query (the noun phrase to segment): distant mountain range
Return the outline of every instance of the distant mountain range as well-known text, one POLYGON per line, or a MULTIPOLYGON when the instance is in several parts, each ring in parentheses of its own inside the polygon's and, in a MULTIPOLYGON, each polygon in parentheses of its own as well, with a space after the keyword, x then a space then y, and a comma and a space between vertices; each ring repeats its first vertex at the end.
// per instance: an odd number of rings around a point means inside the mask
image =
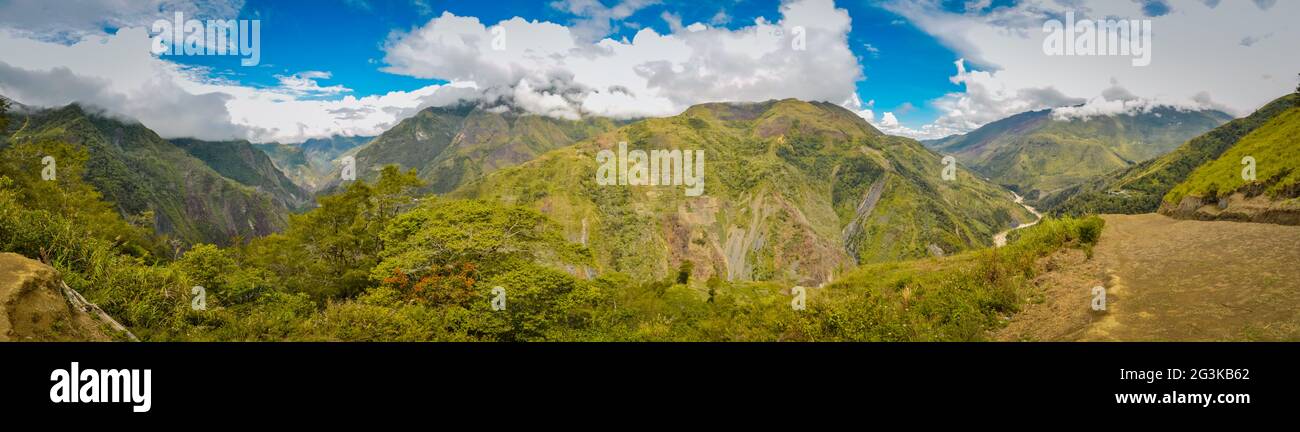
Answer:
POLYGON ((1229 114, 1211 110, 1190 111, 1169 107, 1158 107, 1151 110, 1127 114, 1095 115, 1084 118, 1059 116, 1051 110, 1025 112, 989 124, 969 133, 926 142, 927 146, 943 153, 954 155, 959 162, 995 182, 1016 190, 1031 201, 1046 200, 1068 188, 1097 176, 1128 167, 1171 151, 1188 140, 1231 120, 1229 114))
POLYGON ((336 159, 348 152, 371 141, 373 137, 336 135, 326 138, 314 138, 298 144, 283 144, 277 143, 257 144, 253 145, 267 154, 274 162, 276 166, 298 185, 305 189, 313 192, 324 186, 328 181, 327 177, 333 169, 337 168, 336 159))

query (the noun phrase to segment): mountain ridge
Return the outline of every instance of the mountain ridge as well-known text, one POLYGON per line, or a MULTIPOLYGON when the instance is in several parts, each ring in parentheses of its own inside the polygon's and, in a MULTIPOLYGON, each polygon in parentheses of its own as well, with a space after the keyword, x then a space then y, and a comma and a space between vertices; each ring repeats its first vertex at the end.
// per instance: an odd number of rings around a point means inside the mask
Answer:
POLYGON ((835 104, 790 99, 755 103, 716 103, 696 105, 677 116, 642 120, 488 175, 451 192, 452 197, 485 199, 535 207, 563 225, 570 239, 590 248, 598 260, 594 273, 613 271, 659 278, 682 270, 697 279, 780 280, 817 286, 860 262, 879 262, 901 257, 916 257, 986 246, 995 232, 1033 217, 1013 203, 1010 193, 959 169, 957 182, 941 182, 942 158, 912 139, 884 135, 857 115, 835 104), (600 186, 595 182, 597 152, 616 149, 625 141, 630 150, 703 150, 706 154, 705 196, 688 198, 680 188, 600 186))
POLYGON ((1041 110, 1022 113, 991 123, 969 133, 926 142, 929 147, 954 156, 963 164, 996 182, 1017 191, 1032 202, 1037 202, 1092 178, 1154 158, 1173 150, 1186 141, 1230 120, 1227 114, 1212 110, 1187 110, 1161 105, 1148 111, 1077 118, 1062 118, 1053 110, 1041 110))

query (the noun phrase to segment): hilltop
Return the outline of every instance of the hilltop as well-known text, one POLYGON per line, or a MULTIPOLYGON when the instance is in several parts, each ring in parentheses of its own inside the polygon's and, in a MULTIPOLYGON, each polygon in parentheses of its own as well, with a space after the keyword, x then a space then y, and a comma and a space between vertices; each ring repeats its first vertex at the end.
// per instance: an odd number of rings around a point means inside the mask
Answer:
MULTIPOLYGON (((510 111, 486 110, 470 103, 443 107, 429 107, 404 120, 367 143, 341 154, 355 156, 358 180, 374 180, 385 165, 397 165, 403 169, 415 169, 419 178, 428 184, 427 192, 445 193, 495 170, 519 164, 542 154, 614 128, 617 124, 610 119, 594 117, 573 121, 510 111)), ((340 185, 339 167, 335 166, 323 182, 321 189, 332 190, 340 185)))

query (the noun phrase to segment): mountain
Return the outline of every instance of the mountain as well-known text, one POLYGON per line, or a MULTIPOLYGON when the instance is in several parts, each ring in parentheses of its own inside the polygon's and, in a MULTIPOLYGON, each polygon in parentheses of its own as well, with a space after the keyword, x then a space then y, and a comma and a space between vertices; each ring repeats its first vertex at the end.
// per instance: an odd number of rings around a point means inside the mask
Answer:
POLYGON ((1300 143, 1300 104, 1293 102, 1292 106, 1273 117, 1230 147, 1217 158, 1202 165, 1191 172, 1188 177, 1165 195, 1159 213, 1179 217, 1206 220, 1228 220, 1281 223, 1300 226, 1300 143), (1255 172, 1253 180, 1247 175, 1252 163, 1255 172))
POLYGON ((1168 192, 1188 178, 1192 171, 1208 162, 1217 159, 1240 140, 1295 106, 1300 96, 1293 94, 1275 100, 1246 117, 1231 121, 1189 141, 1174 151, 1162 156, 1125 169, 1115 171, 1070 188, 1042 203, 1042 207, 1055 215, 1069 215, 1115 213, 1147 213, 1157 211, 1168 192))
POLYGON ((959 162, 993 181, 1018 191, 1032 201, 1041 200, 1064 189, 1092 178, 1165 154, 1188 140, 1230 120, 1230 116, 1217 110, 1189 111, 1168 107, 1159 107, 1148 111, 1129 114, 1101 115, 1084 118, 1064 118, 1049 110, 1022 113, 986 125, 970 133, 927 142, 928 146, 943 153, 954 155, 959 162))
POLYGON ((329 174, 337 167, 336 159, 346 153, 371 141, 373 137, 335 135, 327 138, 311 139, 299 144, 283 144, 277 143, 253 144, 256 148, 266 153, 278 168, 296 184, 310 191, 318 190, 326 184, 329 174))
POLYGON ((995 232, 1034 217, 1013 202, 1009 192, 960 170, 954 181, 943 181, 941 157, 914 140, 884 135, 850 111, 829 103, 809 103, 791 99, 761 103, 697 105, 674 117, 643 120, 548 153, 518 166, 500 169, 453 192, 452 197, 479 198, 535 207, 563 225, 569 239, 590 248, 597 266, 585 274, 615 271, 656 279, 683 273, 694 279, 768 280, 817 285, 862 262, 881 262, 900 258, 938 255, 989 245, 995 232), (675 150, 705 154, 703 194, 692 198, 684 185, 671 187, 600 185, 597 159, 602 151, 619 152, 620 142, 627 142, 629 151, 675 150))
MULTIPOLYGON (((429 183, 429 192, 445 193, 468 181, 496 170, 530 160, 544 153, 614 128, 617 123, 605 118, 591 118, 575 121, 561 120, 548 117, 510 112, 499 113, 480 109, 470 104, 447 107, 430 107, 401 122, 363 146, 348 153, 355 156, 357 178, 363 180, 373 180, 385 165, 396 164, 405 169, 415 169, 421 179, 429 183)), ((340 184, 339 167, 335 166, 326 189, 340 184)))
POLYGON ((143 125, 89 112, 75 103, 64 108, 12 112, 5 144, 20 140, 58 140, 85 148, 89 154, 84 177, 126 217, 152 213, 153 224, 157 232, 170 235, 184 243, 201 242, 227 244, 234 236, 249 237, 265 235, 282 229, 287 222, 286 209, 264 193, 225 177, 180 147, 162 138, 143 125))
POLYGON ((245 140, 213 142, 190 139, 174 139, 170 141, 205 163, 223 176, 271 195, 278 204, 290 210, 300 209, 312 203, 312 195, 297 185, 278 169, 268 155, 245 140))

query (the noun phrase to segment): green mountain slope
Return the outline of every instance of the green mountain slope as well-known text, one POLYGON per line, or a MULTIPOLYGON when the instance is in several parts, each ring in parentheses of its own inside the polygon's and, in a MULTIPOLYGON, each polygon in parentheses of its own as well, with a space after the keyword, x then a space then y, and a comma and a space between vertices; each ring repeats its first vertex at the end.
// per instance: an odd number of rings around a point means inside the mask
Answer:
POLYGON ((311 194, 298 186, 276 167, 269 156, 245 140, 215 142, 190 139, 175 139, 170 141, 205 163, 223 176, 271 195, 279 205, 291 210, 300 209, 311 203, 311 194))
MULTIPOLYGON (((445 193, 468 181, 496 170, 530 160, 546 152, 614 128, 617 124, 606 118, 591 118, 578 121, 568 121, 533 115, 489 112, 470 105, 431 107, 401 122, 363 146, 347 153, 355 156, 358 180, 373 180, 385 165, 396 164, 404 169, 415 169, 422 180, 429 184, 428 190, 435 193, 445 193)), ((333 190, 340 182, 339 167, 335 165, 325 189, 333 190)))
POLYGON ((74 104, 63 108, 11 114, 6 143, 22 140, 59 140, 86 148, 89 154, 85 169, 85 178, 124 215, 135 216, 152 212, 154 226, 157 232, 170 235, 184 243, 206 242, 224 244, 236 236, 249 237, 269 234, 285 227, 287 211, 268 195, 224 177, 200 160, 138 123, 129 123, 88 112, 74 104))
POLYGON ((276 143, 254 144, 254 146, 267 154, 278 168, 296 184, 309 191, 317 191, 328 183, 329 175, 337 166, 336 159, 346 153, 369 142, 373 137, 335 135, 327 138, 311 139, 299 144, 284 144, 276 143))
POLYGON ((1115 171, 1070 188, 1044 202, 1042 206, 1055 215, 1066 215, 1124 213, 1128 214, 1153 212, 1158 210, 1166 194, 1177 185, 1182 182, 1198 167, 1221 156, 1227 149, 1277 116, 1292 108, 1300 99, 1300 95, 1289 95, 1271 102, 1250 115, 1227 123, 1187 142, 1174 151, 1155 159, 1149 160, 1128 168, 1115 171))
POLYGON ((1160 212, 1168 215, 1191 218, 1273 222, 1300 225, 1300 169, 1300 106, 1293 106, 1270 120, 1243 138, 1216 159, 1198 167, 1182 182, 1165 195, 1160 212), (1256 177, 1252 180, 1245 178, 1243 161, 1249 162, 1249 158, 1254 160, 1256 177))
POLYGON ((1014 223, 1033 219, 1029 213, 1012 202, 1009 192, 960 170, 955 181, 941 181, 942 158, 913 140, 883 135, 853 113, 832 104, 786 100, 752 104, 708 104, 696 106, 675 117, 644 120, 555 151, 518 166, 497 171, 454 192, 453 196, 488 199, 536 207, 563 226, 570 240, 588 246, 596 257, 596 268, 584 269, 588 276, 613 270, 643 277, 662 277, 683 272, 698 281, 714 277, 730 280, 772 280, 816 285, 861 262, 874 262, 947 253, 991 244, 991 235, 1014 223), (684 186, 625 186, 597 184, 597 154, 602 150, 617 151, 620 142, 627 142, 629 149, 703 151, 705 155, 705 185, 702 197, 687 197, 684 186))
POLYGON ((1022 113, 985 126, 968 134, 950 137, 927 143, 930 147, 958 158, 960 162, 996 182, 1018 191, 1032 201, 1041 200, 1066 188, 1092 178, 1167 153, 1188 140, 1230 120, 1230 115, 1217 111, 1183 111, 1168 106, 1141 113, 1089 117, 1085 119, 1059 119, 1049 110, 1022 113))

